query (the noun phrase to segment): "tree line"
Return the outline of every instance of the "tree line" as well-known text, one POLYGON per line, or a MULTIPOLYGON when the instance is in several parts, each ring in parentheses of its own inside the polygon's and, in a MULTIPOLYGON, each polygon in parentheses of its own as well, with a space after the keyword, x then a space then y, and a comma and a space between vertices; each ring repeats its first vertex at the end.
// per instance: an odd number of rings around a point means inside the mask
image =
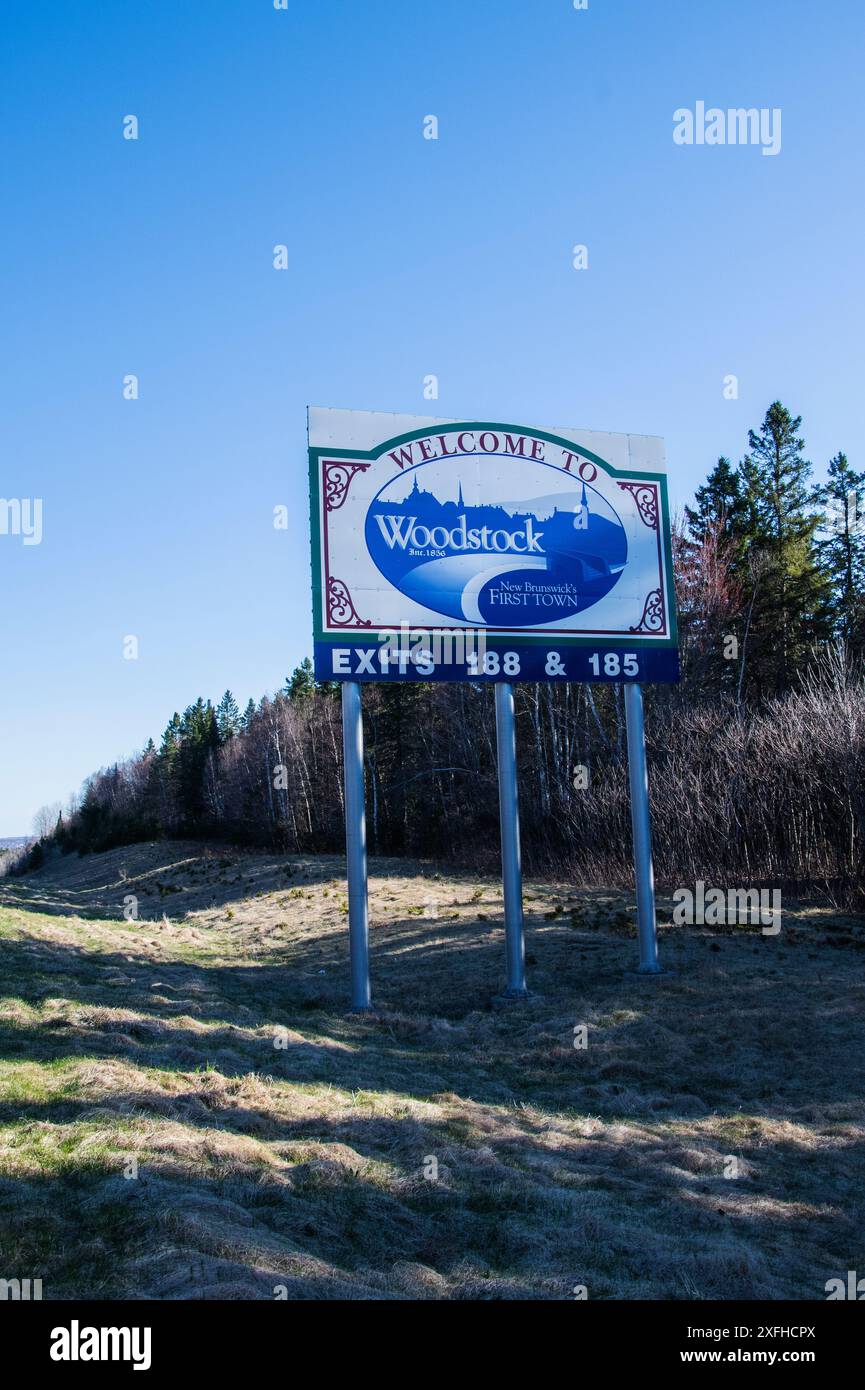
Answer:
MULTIPOLYGON (((847 902, 862 891, 859 852, 865 815, 862 657, 865 649, 865 479, 840 451, 829 461, 826 482, 814 485, 798 418, 777 401, 770 406, 738 464, 720 457, 673 529, 683 679, 678 687, 648 687, 646 695, 658 877, 677 882, 709 874, 825 886, 847 902)), ((68 813, 44 812, 30 863, 50 847, 84 853, 160 836, 222 839, 292 851, 340 851, 343 846, 343 804, 339 691, 335 684, 318 684, 306 659, 276 692, 240 710, 230 690, 216 704, 200 698, 170 719, 158 745, 151 739, 141 753, 92 774, 68 813)), ((372 853, 421 855, 475 865, 494 862, 498 851, 493 692, 481 684, 371 684, 364 689, 368 830, 372 853)), ((517 698, 523 849, 530 867, 610 882, 627 881, 630 849, 622 692, 617 685, 519 684, 517 698)))

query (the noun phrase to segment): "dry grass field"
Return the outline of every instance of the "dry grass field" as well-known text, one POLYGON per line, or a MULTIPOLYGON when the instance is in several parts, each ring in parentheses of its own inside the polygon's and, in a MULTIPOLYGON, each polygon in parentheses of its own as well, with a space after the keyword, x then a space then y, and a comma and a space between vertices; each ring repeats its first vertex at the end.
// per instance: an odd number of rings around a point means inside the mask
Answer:
POLYGON ((530 1003, 502 1006, 492 1002, 503 981, 502 905, 498 882, 438 873, 432 865, 382 860, 370 864, 374 1014, 349 1014, 345 867, 338 857, 286 858, 182 844, 159 844, 54 862, 27 880, 0 880, 0 1278, 42 1278, 44 1297, 209 1299, 336 1298, 570 1299, 581 1285, 590 1299, 823 1299, 827 1279, 865 1266, 865 1103, 865 927, 825 909, 786 909, 780 938, 749 929, 662 928, 662 958, 675 972, 650 981, 636 976, 632 904, 622 897, 560 884, 527 883, 530 1003), (140 921, 122 920, 126 896, 138 897, 140 921), (578 1026, 587 1026, 587 1048, 573 1047, 578 1026))

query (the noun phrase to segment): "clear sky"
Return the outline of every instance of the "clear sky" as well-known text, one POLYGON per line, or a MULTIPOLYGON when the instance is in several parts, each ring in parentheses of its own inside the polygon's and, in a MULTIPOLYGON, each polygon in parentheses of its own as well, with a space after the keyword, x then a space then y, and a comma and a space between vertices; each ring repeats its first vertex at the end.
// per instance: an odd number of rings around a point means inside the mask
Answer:
POLYGON ((849 0, 594 0, 581 12, 568 0, 287 0, 121 0, 55 5, 3 0, 0 51, 2 358, 0 373, 0 497, 43 499, 42 544, 0 533, 0 836, 25 835, 40 804, 66 799, 87 773, 158 738, 173 710, 231 687, 240 703, 274 689, 311 648, 304 410, 306 404, 661 434, 666 439, 674 500, 685 502, 720 453, 740 458, 748 430, 777 396, 799 414, 818 477, 838 448, 862 467, 863 16, 849 0), (697 105, 781 109, 782 149, 774 158, 751 146, 675 145, 673 112, 697 105), (290 507, 289 531, 272 528, 275 505, 290 507), (125 375, 140 377, 139 400, 122 399, 125 375), (423 378, 437 374, 439 400, 423 400, 423 378), (123 139, 124 116, 138 116, 139 140, 123 139), (288 270, 273 269, 273 246, 288 246, 288 270), (588 246, 589 269, 573 269, 574 245, 588 246), (138 636, 139 660, 123 659, 124 636, 138 636), (439 118, 439 140, 423 139, 424 116, 439 118), (739 376, 739 400, 724 399, 725 375, 739 376))

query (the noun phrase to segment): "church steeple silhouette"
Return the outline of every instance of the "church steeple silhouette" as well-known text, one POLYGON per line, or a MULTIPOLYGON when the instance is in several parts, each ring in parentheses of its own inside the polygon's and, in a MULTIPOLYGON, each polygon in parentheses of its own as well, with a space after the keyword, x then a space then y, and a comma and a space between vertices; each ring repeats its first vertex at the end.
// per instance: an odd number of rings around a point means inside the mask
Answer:
POLYGON ((464 507, 464 503, 461 484, 461 480, 459 480, 458 497, 457 506, 460 508, 464 507))

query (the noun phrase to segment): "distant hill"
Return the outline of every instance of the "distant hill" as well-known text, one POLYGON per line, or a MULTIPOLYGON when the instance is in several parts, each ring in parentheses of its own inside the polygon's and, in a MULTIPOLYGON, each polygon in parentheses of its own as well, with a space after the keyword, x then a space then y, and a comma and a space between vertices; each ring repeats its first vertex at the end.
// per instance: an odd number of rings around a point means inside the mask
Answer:
POLYGON ((14 837, 0 838, 0 874, 5 876, 20 857, 24 848, 33 842, 34 837, 14 837))

